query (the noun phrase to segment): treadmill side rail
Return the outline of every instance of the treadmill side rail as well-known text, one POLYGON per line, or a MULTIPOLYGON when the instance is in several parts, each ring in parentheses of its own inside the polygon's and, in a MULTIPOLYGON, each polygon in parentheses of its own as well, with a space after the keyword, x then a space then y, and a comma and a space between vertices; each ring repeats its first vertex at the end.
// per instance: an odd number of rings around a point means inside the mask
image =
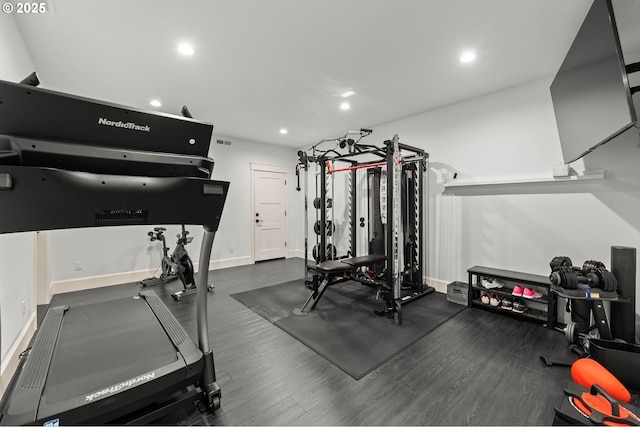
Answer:
MULTIPOLYGON (((201 370, 203 356, 202 352, 198 349, 185 331, 167 307, 153 291, 149 290, 140 292, 140 296, 145 299, 154 313, 170 339, 181 355, 187 367, 194 369, 201 370)), ((188 372, 187 376, 192 376, 194 372, 188 372)))
POLYGON ((37 413, 55 348, 58 335, 63 322, 63 317, 69 306, 62 306, 49 309, 46 314, 41 327, 38 331, 31 350, 19 374, 18 380, 12 390, 7 390, 5 396, 14 395, 6 406, 6 410, 2 415, 2 424, 9 425, 16 425, 30 423, 37 418, 37 413))
MULTIPOLYGON (((119 423, 120 418, 129 414, 138 414, 151 406, 150 413, 168 402, 172 405, 178 395, 185 401, 194 400, 193 391, 185 393, 186 389, 197 382, 203 371, 203 355, 175 318, 153 291, 144 291, 144 296, 136 296, 73 306, 50 308, 47 313, 37 334, 32 348, 22 370, 18 372, 15 387, 6 393, 7 408, 0 421, 4 425, 16 425, 58 423, 62 425, 87 424, 99 425, 114 422, 119 423), (97 354, 95 349, 105 345, 120 353, 127 352, 137 360, 150 360, 159 347, 151 348, 123 339, 115 340, 113 344, 104 344, 103 340, 104 324, 110 323, 110 317, 101 316, 102 311, 112 316, 121 317, 125 322, 131 319, 140 324, 141 317, 133 317, 134 312, 140 314, 155 327, 154 336, 164 337, 167 357, 171 362, 153 366, 145 362, 141 371, 129 372, 125 377, 115 378, 100 370, 100 363, 91 363, 97 354), (54 371, 53 367, 69 372, 82 368, 84 372, 92 372, 92 379, 81 376, 77 378, 62 377, 54 371), (70 342, 70 333, 63 330, 77 324, 82 332, 81 344, 70 342), (73 345, 82 345, 87 351, 79 350, 73 345)), ((113 330, 117 337, 124 338, 127 331, 113 330)), ((144 330, 150 332, 148 325, 144 330)))

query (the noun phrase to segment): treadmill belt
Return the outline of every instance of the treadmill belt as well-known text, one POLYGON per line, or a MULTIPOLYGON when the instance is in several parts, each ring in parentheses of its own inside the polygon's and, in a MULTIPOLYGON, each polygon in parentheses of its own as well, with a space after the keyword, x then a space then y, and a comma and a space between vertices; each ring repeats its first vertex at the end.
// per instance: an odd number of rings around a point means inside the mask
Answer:
POLYGON ((177 351, 168 339, 154 314, 142 298, 127 297, 119 300, 117 305, 112 300, 85 305, 73 306, 65 314, 57 346, 54 354, 45 392, 49 403, 55 403, 93 392, 170 364, 177 360, 177 351))

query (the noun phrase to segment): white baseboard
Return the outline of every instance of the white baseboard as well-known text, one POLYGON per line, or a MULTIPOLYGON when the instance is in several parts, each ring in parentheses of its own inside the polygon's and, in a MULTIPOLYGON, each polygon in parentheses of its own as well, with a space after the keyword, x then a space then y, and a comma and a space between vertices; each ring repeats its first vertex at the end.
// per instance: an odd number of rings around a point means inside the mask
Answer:
MULTIPOLYGON (((253 258, 250 256, 242 256, 244 257, 229 258, 220 260, 210 261, 209 265, 209 269, 212 270, 234 267, 246 265, 253 264, 253 258)), ((194 264, 194 269, 198 270, 197 264, 194 264)))
POLYGON ((430 286, 434 287, 437 292, 446 294, 447 292, 447 286, 450 282, 428 277, 424 277, 424 283, 425 283, 430 286))
MULTIPOLYGON (((125 283, 136 282, 152 276, 158 272, 156 268, 144 270, 85 277, 52 282, 50 295, 115 285, 125 283)), ((210 260, 209 269, 213 270, 238 266, 245 265, 253 263, 252 257, 248 256, 231 258, 220 260, 210 260)), ((194 263, 194 269, 198 272, 198 263, 194 263)))
POLYGON ((1 399, 19 365, 19 356, 27 347, 36 329, 37 317, 35 311, 30 317, 11 348, 10 349, 5 359, 0 366, 0 397, 1 399))
MULTIPOLYGON (((152 276, 156 271, 156 269, 136 271, 64 280, 60 281, 56 281, 51 284, 51 295, 56 294, 115 285, 125 283, 136 282, 152 276)), ((215 270, 252 264, 254 262, 252 256, 244 256, 242 257, 230 258, 219 260, 212 260, 209 264, 209 270, 215 270)), ((436 278, 424 277, 424 283, 435 288, 437 292, 446 294, 448 282, 436 278)), ((288 258, 304 258, 304 250, 294 249, 289 251, 288 258)), ((198 270, 197 262, 193 267, 198 270)))
POLYGON ((288 254, 287 258, 299 258, 303 259, 304 257, 304 250, 302 249, 291 249, 293 250, 289 250, 289 256, 288 254))
POLYGON ((119 284, 139 281, 152 276, 156 271, 156 269, 149 269, 130 272, 118 273, 97 276, 93 276, 56 281, 52 282, 50 295, 97 288, 119 284))

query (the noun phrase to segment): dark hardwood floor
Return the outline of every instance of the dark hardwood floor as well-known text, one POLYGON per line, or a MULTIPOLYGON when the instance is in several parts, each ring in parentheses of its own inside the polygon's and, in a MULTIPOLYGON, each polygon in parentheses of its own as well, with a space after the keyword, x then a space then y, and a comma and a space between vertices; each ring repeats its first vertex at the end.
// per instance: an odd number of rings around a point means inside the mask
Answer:
MULTIPOLYGON (((537 324, 478 309, 467 309, 403 352, 359 381, 352 378, 277 327, 229 296, 234 293, 284 282, 303 276, 303 260, 287 259, 259 263, 252 265, 212 271, 210 277, 216 289, 208 295, 210 338, 214 353, 218 383, 222 390, 222 407, 214 414, 203 414, 187 408, 159 421, 163 424, 220 425, 550 425, 554 416, 553 406, 562 400, 562 384, 570 377, 568 368, 544 366, 539 359, 540 354, 570 355, 564 334, 546 329, 537 324)), ((181 287, 180 281, 153 287, 192 337, 196 337, 195 308, 191 295, 180 301, 173 301, 169 295, 181 287)), ((55 302, 78 303, 117 294, 127 294, 140 287, 132 284, 56 296, 55 302)))

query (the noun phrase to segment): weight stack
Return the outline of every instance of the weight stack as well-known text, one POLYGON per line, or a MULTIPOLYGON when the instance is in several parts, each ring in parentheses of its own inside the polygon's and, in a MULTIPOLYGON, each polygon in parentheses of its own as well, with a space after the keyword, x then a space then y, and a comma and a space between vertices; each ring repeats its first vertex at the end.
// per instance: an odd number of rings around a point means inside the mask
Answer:
POLYGON ((611 319, 610 323, 612 335, 614 339, 621 339, 629 343, 635 343, 636 280, 636 248, 619 246, 611 246, 611 270, 617 281, 617 291, 620 297, 627 299, 629 302, 612 303, 611 312, 611 319))

